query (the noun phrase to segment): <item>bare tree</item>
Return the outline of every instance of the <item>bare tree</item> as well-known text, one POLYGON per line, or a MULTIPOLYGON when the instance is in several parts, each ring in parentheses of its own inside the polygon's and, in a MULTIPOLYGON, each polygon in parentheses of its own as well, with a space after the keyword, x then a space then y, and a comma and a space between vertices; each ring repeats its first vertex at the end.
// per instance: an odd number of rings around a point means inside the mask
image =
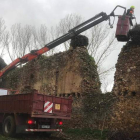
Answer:
POLYGON ((99 69, 100 67, 104 62, 111 52, 114 50, 117 43, 115 37, 114 32, 111 31, 107 24, 101 24, 99 25, 94 26, 91 30, 89 30, 87 34, 89 38, 89 44, 87 49, 88 49, 90 55, 94 57, 95 60, 97 65, 99 69))
MULTIPOLYGON (((34 45, 36 49, 39 49, 45 46, 48 42, 53 41, 56 37, 54 36, 57 36, 56 29, 55 30, 52 26, 49 30, 46 25, 42 25, 38 28, 40 29, 33 28, 32 30, 33 38, 32 44, 33 42, 33 47, 34 45)), ((52 49, 48 52, 44 54, 46 55, 50 55, 54 54, 54 49, 52 49)))
POLYGON ((6 27, 5 22, 2 17, 1 19, 0 17, 0 57, 3 57, 5 48, 5 43, 6 31, 6 27))
MULTIPOLYGON (((9 56, 12 62, 16 58, 24 56, 25 54, 30 52, 32 50, 37 50, 43 47, 51 40, 53 40, 54 34, 56 35, 56 32, 55 34, 52 27, 49 31, 46 26, 47 25, 41 25, 38 30, 36 28, 29 25, 22 27, 21 24, 14 24, 11 28, 11 32, 6 34, 5 33, 5 37, 4 42, 5 42, 7 51, 9 56)), ((51 53, 54 53, 53 50, 51 50, 51 53)), ((47 53, 46 55, 48 55, 47 53)))
POLYGON ((33 38, 33 42, 35 46, 35 48, 40 49, 38 48, 43 47, 46 43, 47 45, 47 43, 49 39, 49 33, 47 28, 46 25, 42 25, 38 28, 40 29, 33 28, 32 30, 33 38))
POLYGON ((31 30, 32 32, 32 27, 29 25, 27 25, 23 27, 19 24, 16 24, 11 27, 11 32, 6 34, 5 42, 6 44, 7 51, 11 60, 13 61, 16 58, 21 57, 26 54, 26 53, 30 51, 31 47, 31 40, 32 34, 31 30))
MULTIPOLYGON (((71 15, 67 15, 65 18, 61 19, 57 27, 57 34, 60 36, 67 33, 69 30, 80 24, 83 20, 84 19, 80 16, 75 14, 69 14, 71 15)), ((70 41, 65 42, 63 43, 65 50, 68 50, 70 45, 70 41)))
MULTIPOLYGON (((57 27, 51 27, 49 31, 50 35, 49 33, 50 39, 50 41, 52 41, 59 37, 59 34, 57 30, 57 27)), ((59 46, 52 49, 46 54, 51 55, 52 55, 57 52, 61 50, 60 48, 60 44, 59 46)))
POLYGON ((24 55, 26 55, 24 54, 28 51, 26 50, 29 49, 31 36, 31 27, 28 25, 24 26, 26 27, 21 27, 21 26, 20 24, 16 24, 12 26, 11 31, 11 43, 14 53, 16 56, 16 57, 20 57, 24 55))

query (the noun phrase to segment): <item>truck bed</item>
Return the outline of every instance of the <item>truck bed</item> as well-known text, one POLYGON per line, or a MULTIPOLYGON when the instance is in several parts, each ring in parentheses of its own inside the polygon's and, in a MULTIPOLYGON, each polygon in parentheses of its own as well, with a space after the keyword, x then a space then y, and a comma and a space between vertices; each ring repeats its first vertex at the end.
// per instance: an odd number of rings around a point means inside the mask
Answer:
POLYGON ((65 98, 52 96, 41 94, 40 94, 36 92, 34 93, 11 95, 6 95, 0 96, 0 113, 14 113, 25 114, 30 114, 32 118, 33 117, 52 118, 69 119, 71 118, 72 106, 72 100, 69 96, 69 98, 65 98))

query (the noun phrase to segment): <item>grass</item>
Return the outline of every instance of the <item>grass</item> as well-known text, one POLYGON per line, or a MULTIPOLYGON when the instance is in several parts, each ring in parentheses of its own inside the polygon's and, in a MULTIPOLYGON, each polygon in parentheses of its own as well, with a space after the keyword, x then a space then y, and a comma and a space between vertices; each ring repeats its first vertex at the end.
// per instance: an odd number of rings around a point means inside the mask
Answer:
POLYGON ((70 135, 74 137, 89 138, 89 139, 92 138, 90 139, 104 140, 107 138, 108 131, 106 130, 103 131, 95 129, 94 130, 90 129, 84 129, 86 128, 82 129, 69 129, 65 131, 64 132, 68 135, 70 135))
POLYGON ((0 136, 0 140, 18 140, 14 138, 5 137, 1 135, 0 136))
POLYGON ((0 140, 26 140, 24 139, 29 140, 51 140, 49 139, 54 140, 68 140, 66 139, 73 140, 80 140, 78 139, 83 140, 87 139, 90 140, 105 140, 107 137, 108 131, 104 130, 104 131, 94 129, 94 130, 84 128, 82 129, 62 129, 64 130, 62 135, 58 133, 54 133, 51 138, 47 138, 46 136, 41 136, 43 135, 38 136, 33 134, 19 134, 14 138, 5 137, 2 135, 0 135, 0 140))

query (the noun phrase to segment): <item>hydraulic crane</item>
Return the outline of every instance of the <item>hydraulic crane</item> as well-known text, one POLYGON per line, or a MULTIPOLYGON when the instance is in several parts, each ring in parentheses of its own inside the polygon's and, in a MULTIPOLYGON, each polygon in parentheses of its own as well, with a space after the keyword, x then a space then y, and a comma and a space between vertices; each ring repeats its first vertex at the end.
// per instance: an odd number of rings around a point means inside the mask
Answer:
POLYGON ((81 33, 98 24, 104 21, 105 21, 109 20, 109 24, 112 28, 112 26, 110 22, 110 17, 112 17, 119 16, 119 22, 117 29, 116 36, 119 41, 126 41, 128 40, 127 35, 128 37, 129 26, 126 31, 126 27, 124 32, 122 29, 122 25, 125 25, 120 23, 122 21, 128 20, 127 21, 128 23, 129 19, 130 18, 125 18, 126 16, 126 8, 122 6, 118 5, 117 5, 112 12, 108 15, 106 13, 102 12, 96 15, 90 19, 84 22, 70 30, 64 35, 47 44, 42 48, 41 49, 32 51, 24 56, 20 58, 18 58, 11 63, 0 71, 0 78, 8 71, 15 67, 16 66, 20 65, 18 64, 23 64, 36 58, 46 52, 55 47, 68 40, 81 33), (115 15, 114 12, 118 7, 124 9, 124 13, 120 16, 120 15, 115 15))

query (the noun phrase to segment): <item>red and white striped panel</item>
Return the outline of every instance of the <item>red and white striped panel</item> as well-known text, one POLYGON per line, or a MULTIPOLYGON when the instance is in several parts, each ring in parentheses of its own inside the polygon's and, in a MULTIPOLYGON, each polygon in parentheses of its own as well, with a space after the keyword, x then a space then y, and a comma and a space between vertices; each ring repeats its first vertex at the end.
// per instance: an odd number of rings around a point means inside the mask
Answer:
POLYGON ((53 105, 53 103, 49 101, 45 101, 44 108, 44 112, 51 113, 52 113, 53 105))

